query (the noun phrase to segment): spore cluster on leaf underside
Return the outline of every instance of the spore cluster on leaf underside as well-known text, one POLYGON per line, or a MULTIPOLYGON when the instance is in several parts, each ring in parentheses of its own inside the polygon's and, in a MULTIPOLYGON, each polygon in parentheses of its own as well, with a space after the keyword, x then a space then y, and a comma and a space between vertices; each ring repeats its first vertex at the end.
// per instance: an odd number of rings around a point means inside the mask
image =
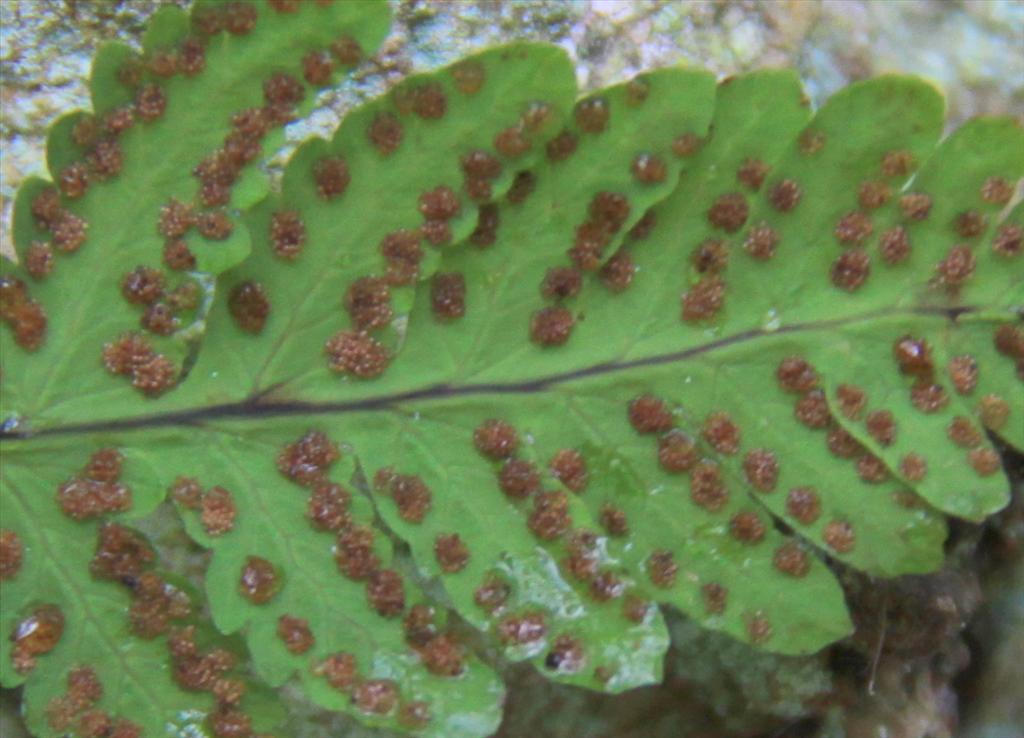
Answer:
POLYGON ((346 116, 333 138, 300 145, 273 192, 259 169, 287 122, 307 112, 315 92, 370 58, 388 30, 386 3, 269 1, 198 3, 190 15, 169 7, 153 17, 141 54, 115 44, 99 51, 92 71, 93 110, 58 120, 47 143, 51 180, 31 179, 18 192, 13 229, 20 263, 3 262, 0 289, 3 423, 0 676, 5 686, 25 684, 26 716, 37 735, 271 735, 282 716, 270 689, 294 680, 312 702, 372 724, 438 738, 488 736, 501 718, 503 664, 529 660, 549 679, 613 693, 659 681, 668 637, 661 606, 673 606, 704 626, 776 653, 814 653, 852 629, 835 569, 846 565, 884 578, 939 568, 948 517, 979 521, 1005 505, 1009 487, 994 440, 1024 449, 1024 224, 1018 189, 1024 170, 1024 130, 1009 118, 975 118, 942 141, 943 99, 928 83, 896 74, 852 85, 812 112, 792 71, 762 71, 720 81, 700 69, 661 69, 580 97, 571 63, 561 49, 525 42, 485 50, 441 70, 411 77, 346 116), (167 500, 190 539, 209 554, 197 585, 132 524, 167 500))

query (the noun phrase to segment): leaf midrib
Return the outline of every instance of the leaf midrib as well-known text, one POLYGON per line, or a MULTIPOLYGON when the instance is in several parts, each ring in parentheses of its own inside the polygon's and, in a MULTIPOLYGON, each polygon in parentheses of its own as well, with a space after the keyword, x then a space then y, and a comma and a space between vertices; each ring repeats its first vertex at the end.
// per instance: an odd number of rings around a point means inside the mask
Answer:
POLYGON ((0 441, 5 443, 42 437, 157 428, 199 426, 209 421, 340 414, 359 412, 388 411, 408 402, 450 400, 454 398, 487 395, 519 395, 540 393, 571 382, 638 369, 682 362, 756 340, 783 335, 836 329, 896 315, 943 318, 953 324, 963 315, 984 313, 987 309, 982 306, 949 307, 912 307, 899 310, 881 309, 854 316, 786 324, 775 329, 751 328, 711 341, 677 351, 620 361, 607 361, 535 378, 500 382, 483 382, 458 385, 442 382, 414 389, 336 402, 309 402, 301 400, 271 400, 277 387, 269 388, 240 401, 95 422, 72 423, 44 428, 39 430, 0 431, 0 441))

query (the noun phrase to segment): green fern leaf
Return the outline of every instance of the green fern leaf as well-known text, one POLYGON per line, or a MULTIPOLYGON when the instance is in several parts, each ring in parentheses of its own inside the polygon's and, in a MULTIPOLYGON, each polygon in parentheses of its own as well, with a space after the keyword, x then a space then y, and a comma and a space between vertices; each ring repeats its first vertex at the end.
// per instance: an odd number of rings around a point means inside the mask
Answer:
MULTIPOLYGON (((83 608, 109 586, 86 574, 96 528, 62 517, 52 498, 98 448, 117 448, 138 494, 131 516, 144 516, 170 491, 190 538, 212 553, 203 586, 215 627, 243 638, 257 675, 273 688, 295 677, 313 702, 378 725, 435 736, 487 736, 500 719, 502 665, 529 659, 550 679, 614 693, 659 680, 668 637, 658 604, 675 606, 700 624, 780 654, 812 653, 848 634, 851 624, 833 566, 847 565, 883 577, 932 571, 942 565, 947 516, 979 521, 1005 505, 1009 489, 992 438, 1024 448, 1022 210, 1013 193, 1024 170, 1024 131, 1012 120, 978 118, 944 140, 942 96, 920 79, 891 75, 850 86, 813 114, 793 72, 765 71, 721 81, 700 70, 663 69, 577 99, 571 63, 557 48, 522 43, 491 49, 440 71, 414 77, 348 115, 332 139, 307 141, 291 157, 277 193, 242 175, 232 193, 234 232, 225 243, 194 244, 202 296, 191 323, 164 337, 127 333, 138 318, 120 293, 124 273, 161 250, 152 222, 120 231, 122 187, 145 193, 150 216, 167 196, 194 198, 195 181, 180 172, 220 144, 226 112, 258 103, 257 81, 277 68, 270 55, 325 45, 343 29, 368 49, 384 35, 380 6, 334 4, 322 27, 301 13, 273 16, 294 33, 217 38, 206 51, 246 59, 212 122, 184 102, 158 124, 176 145, 163 168, 129 170, 72 206, 110 240, 92 243, 44 279, 32 278, 31 244, 55 229, 39 212, 40 180, 19 191, 15 236, 25 267, 4 266, 4 533, 21 543, 25 564, 4 583, 6 628, 43 600, 63 608, 70 628, 102 627, 83 608), (62 584, 54 534, 84 540, 71 584, 62 584), (182 367, 155 391, 151 368, 158 351, 182 367), (192 149, 177 132, 222 125, 192 149), (47 332, 28 336, 35 303, 47 312, 47 332), (96 280, 86 291, 67 291, 84 273, 96 280)), ((36 722, 76 659, 63 640, 40 657, 28 691, 36 722)), ((128 53, 116 47, 100 54, 93 72, 97 110, 124 104, 123 91, 110 83, 128 53)), ((148 59, 189 30, 185 16, 167 11, 146 36, 148 59)), ((79 155, 67 142, 80 117, 55 124, 48 153, 54 178, 79 155)), ((5 683, 20 683, 12 640, 2 652, 5 683)), ((152 716, 179 709, 180 677, 152 716)), ((138 161, 155 156, 140 134, 138 161)), ((160 661, 159 648, 132 656, 160 661)))

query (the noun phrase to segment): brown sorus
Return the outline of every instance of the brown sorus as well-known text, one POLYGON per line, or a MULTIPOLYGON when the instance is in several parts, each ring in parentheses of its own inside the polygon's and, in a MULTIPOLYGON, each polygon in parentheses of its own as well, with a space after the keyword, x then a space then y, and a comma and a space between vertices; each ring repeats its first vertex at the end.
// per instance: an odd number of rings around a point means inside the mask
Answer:
POLYGON ((306 652, 314 645, 315 639, 307 620, 283 613, 278 620, 277 634, 289 652, 298 655, 306 652))
POLYGON ((279 591, 281 584, 280 578, 274 566, 264 558, 249 555, 246 559, 239 578, 239 589, 241 594, 253 604, 262 605, 270 601, 279 591))
POLYGON ((709 614, 714 615, 723 614, 728 603, 728 589, 719 583, 714 582, 710 582, 702 585, 701 592, 705 610, 709 614))
POLYGON ((552 475, 573 492, 578 494, 584 491, 587 485, 589 478, 586 461, 581 453, 575 449, 560 449, 550 460, 549 465, 552 475))
POLYGON ((799 544, 791 541, 778 546, 773 556, 773 565, 781 572, 790 576, 798 578, 806 576, 810 569, 810 560, 807 554, 799 544))
POLYGON ((334 689, 345 692, 349 691, 359 681, 358 665, 354 656, 350 653, 340 652, 327 657, 313 668, 313 673, 319 676, 323 676, 334 689))
POLYGON ((228 297, 228 308, 237 326, 243 331, 255 334, 262 332, 270 313, 271 307, 264 287, 259 282, 247 281, 234 286, 231 290, 228 297))
POLYGON ((744 511, 736 514, 730 519, 730 532, 733 537, 739 541, 745 543, 755 543, 759 542, 764 538, 766 531, 766 527, 764 523, 756 513, 748 511, 744 511))
POLYGON ((595 134, 603 132, 607 126, 610 114, 609 105, 603 97, 592 97, 577 103, 574 113, 576 122, 580 129, 587 133, 595 134))
POLYGON ((631 400, 628 405, 628 418, 630 423, 638 433, 664 433, 673 427, 674 419, 671 410, 664 401, 651 395, 642 395, 631 400))
POLYGON ((440 534, 436 537, 434 545, 434 553, 440 567, 446 573, 456 573, 464 569, 470 559, 470 551, 458 533, 449 534, 440 534))
POLYGON ((733 192, 724 194, 718 197, 707 212, 707 217, 712 226, 722 229, 729 233, 733 233, 739 230, 746 222, 749 212, 749 207, 745 197, 741 194, 733 192))
POLYGON ((651 553, 646 562, 647 571, 652 583, 656 586, 662 588, 670 588, 675 582, 680 566, 675 562, 673 552, 666 550, 660 549, 651 553))
POLYGON ((603 285, 611 292, 618 293, 626 289, 632 282, 636 269, 633 259, 629 251, 624 248, 620 248, 610 257, 600 269, 598 273, 603 285))
POLYGON ((432 502, 432 492, 419 476, 413 475, 394 474, 390 481, 389 490, 391 495, 396 504, 399 514, 405 521, 416 524, 421 523, 429 510, 432 502))
POLYGON ((115 523, 106 523, 99 529, 96 551, 89 565, 90 572, 94 577, 117 581, 127 578, 134 578, 140 576, 146 567, 154 561, 156 554, 146 540, 139 533, 115 523))
POLYGON ((813 366, 803 358, 793 355, 782 360, 777 367, 776 374, 779 385, 784 391, 802 394, 815 388, 818 383, 818 376, 813 366))
POLYGON ((330 368, 337 373, 350 375, 362 379, 370 379, 378 376, 385 371, 391 360, 391 353, 381 342, 363 331, 340 331, 325 343, 325 352, 328 358, 330 368))
POLYGON ((434 315, 438 318, 444 320, 455 320, 461 318, 465 315, 466 282, 462 273, 457 272, 435 274, 431 282, 431 305, 434 315))
POLYGON ((694 503, 710 512, 716 512, 722 509, 727 503, 729 499, 729 493, 722 480, 720 468, 714 462, 705 460, 700 462, 694 466, 690 473, 690 487, 691 499, 694 503))
POLYGON ((872 235, 874 228, 871 218, 863 212, 853 211, 842 216, 834 228, 834 236, 841 245, 848 246, 861 246, 872 235))
POLYGON ((1000 256, 1006 258, 1011 258, 1018 257, 1024 250, 1024 228, 1018 225, 1010 223, 1005 223, 999 226, 995 237, 992 243, 992 249, 1000 256))
POLYGON ((932 205, 932 198, 926 194, 920 193, 908 193, 900 197, 899 202, 900 209, 907 220, 918 221, 924 220, 930 212, 932 205))
POLYGON ((0 580, 9 580, 14 578, 20 570, 23 558, 23 546, 19 536, 12 530, 3 527, 0 531, 0 580))
POLYGON ((867 251, 860 249, 854 249, 845 252, 837 257, 832 264, 830 271, 830 278, 834 286, 849 292, 856 291, 866 282, 871 272, 871 258, 867 251))
POLYGON ((831 416, 823 390, 811 390, 802 396, 797 402, 794 408, 794 416, 801 423, 809 428, 820 429, 827 427, 831 419, 831 416))
POLYGON ((749 483, 756 489, 762 492, 771 492, 775 487, 778 479, 779 467, 776 455, 768 449, 759 448, 748 452, 744 457, 743 466, 745 475, 749 483))
POLYGON ((820 500, 816 491, 810 487, 799 487, 789 490, 786 501, 786 509, 788 514, 804 525, 809 525, 815 522, 819 516, 821 511, 820 500))
POLYGON ((475 429, 473 435, 473 442, 478 451, 486 457, 496 460, 504 459, 514 455, 519 445, 518 435, 513 425, 498 419, 487 419, 475 429))
POLYGON ((13 644, 11 657, 15 671, 23 675, 35 668, 37 661, 36 657, 50 652, 56 647, 64 632, 65 618, 60 608, 52 604, 44 604, 35 608, 31 614, 17 623, 10 635, 10 640, 13 644))
POLYGON ((343 304, 350 317, 355 328, 362 331, 368 331, 385 327, 390 323, 393 316, 390 287, 385 279, 372 276, 366 276, 355 280, 349 287, 345 294, 343 304))
POLYGON ((478 60, 468 59, 460 62, 452 66, 450 72, 457 88, 463 94, 469 96, 479 92, 486 80, 486 67, 478 60))
POLYGON ((802 190, 797 182, 790 179, 783 179, 771 187, 768 194, 769 201, 773 208, 781 212, 790 212, 799 204, 802 198, 802 190))
POLYGON ((841 520, 834 520, 826 524, 823 533, 823 539, 828 546, 838 553, 848 553, 854 548, 855 542, 855 536, 853 528, 848 522, 841 520))
POLYGON ((682 304, 681 317, 684 322, 694 322, 702 320, 709 320, 715 317, 723 307, 725 299, 725 282, 716 275, 701 278, 688 292, 682 296, 682 304))
POLYGON ((897 226, 883 232, 880 238, 878 247, 884 262, 891 266, 902 263, 909 257, 911 250, 911 244, 906 230, 901 226, 897 226))
POLYGON ((391 713, 398 704, 398 688, 394 681, 383 679, 372 679, 355 684, 352 693, 353 702, 359 710, 365 713, 384 715, 391 713))
POLYGON ((540 475, 533 463, 527 460, 511 458, 506 461, 499 472, 499 485, 503 492, 510 497, 517 499, 524 499, 540 488, 540 475))
POLYGON ((400 614, 405 608, 405 597, 404 586, 402 578, 396 571, 388 569, 378 569, 369 575, 366 587, 367 598, 372 608, 379 614, 387 618, 394 617, 400 614))
POLYGON ((726 412, 722 411, 709 413, 703 427, 703 438, 719 453, 728 455, 735 454, 739 450, 741 435, 740 429, 726 412))
POLYGON ((200 503, 200 519, 207 533, 212 536, 219 536, 233 529, 237 511, 233 496, 229 490, 219 486, 215 486, 203 494, 200 503))
POLYGON ((286 445, 278 456, 276 462, 278 470, 285 476, 299 484, 311 486, 323 479, 327 471, 341 456, 338 446, 322 431, 311 430, 295 442, 286 445))
POLYGON ((379 568, 380 562, 373 549, 373 543, 374 535, 371 529, 356 525, 340 530, 335 549, 335 559, 340 572, 349 578, 356 581, 363 581, 379 568))
POLYGON ((384 111, 377 114, 367 129, 367 135, 370 141, 382 156, 389 156, 396 151, 402 142, 404 133, 402 124, 396 116, 389 112, 384 111))
POLYGON ((319 196, 326 200, 332 200, 344 194, 351 180, 348 166, 344 159, 337 157, 324 157, 316 162, 313 168, 313 175, 319 196))
POLYGON ((770 171, 770 166, 759 159, 753 158, 746 158, 737 170, 735 179, 753 191, 759 190, 765 178, 770 171))
POLYGON ((569 504, 565 493, 560 491, 546 491, 537 493, 533 498, 534 506, 528 520, 528 526, 535 536, 544 541, 550 541, 560 537, 570 528, 572 522, 569 512, 569 504))

